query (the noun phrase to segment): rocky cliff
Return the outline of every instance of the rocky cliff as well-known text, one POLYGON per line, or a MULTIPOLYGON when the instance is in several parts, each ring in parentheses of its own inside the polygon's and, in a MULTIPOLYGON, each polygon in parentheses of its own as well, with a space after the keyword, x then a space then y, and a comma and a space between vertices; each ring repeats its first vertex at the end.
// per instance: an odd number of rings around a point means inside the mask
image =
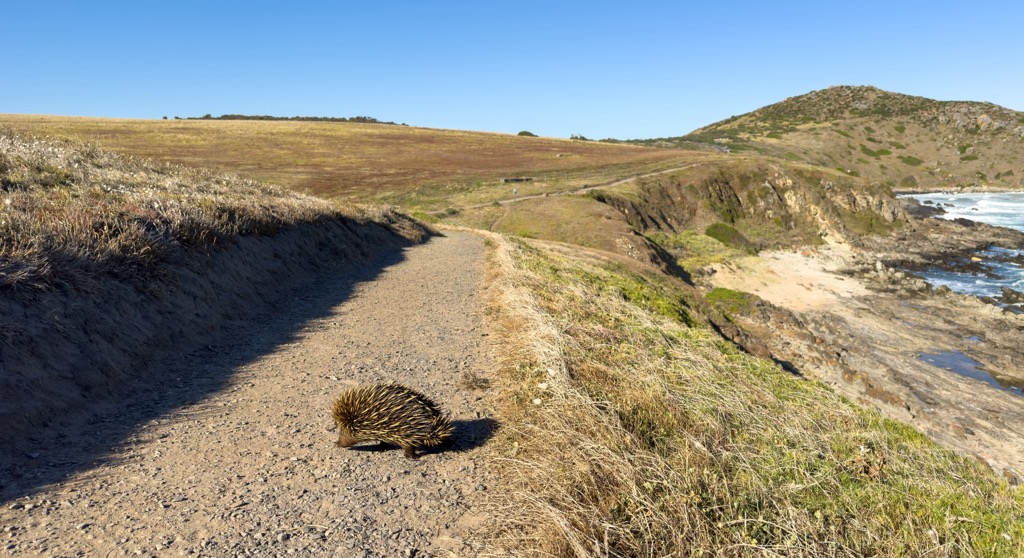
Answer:
POLYGON ((717 225, 719 230, 733 229, 755 249, 818 244, 824 242, 857 243, 863 235, 884 234, 902 226, 907 220, 906 213, 888 187, 805 166, 739 159, 728 163, 646 178, 626 189, 601 192, 594 197, 620 210, 634 228, 643 233, 652 232, 677 233, 686 230, 705 231, 717 225))

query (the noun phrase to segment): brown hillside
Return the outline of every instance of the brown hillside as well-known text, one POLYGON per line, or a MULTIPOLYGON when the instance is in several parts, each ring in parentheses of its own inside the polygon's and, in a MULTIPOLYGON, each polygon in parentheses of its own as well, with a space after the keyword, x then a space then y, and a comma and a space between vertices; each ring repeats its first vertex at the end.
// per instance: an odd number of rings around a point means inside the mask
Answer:
POLYGON ((501 177, 531 177, 536 180, 518 187, 521 193, 540 193, 622 178, 643 172, 678 166, 676 162, 691 155, 677 149, 650 149, 629 145, 500 134, 359 123, 195 120, 137 120, 15 115, 0 115, 0 124, 22 132, 88 141, 106 149, 152 159, 229 172, 325 197, 397 204, 427 210, 448 208, 455 197, 466 203, 486 203, 509 196, 512 188, 499 188, 501 177))
POLYGON ((753 151, 776 157, 835 169, 904 190, 969 188, 1012 189, 1024 186, 1024 114, 989 103, 936 100, 888 92, 872 87, 835 86, 796 97, 701 128, 679 140, 696 141, 726 147, 733 151, 753 151))

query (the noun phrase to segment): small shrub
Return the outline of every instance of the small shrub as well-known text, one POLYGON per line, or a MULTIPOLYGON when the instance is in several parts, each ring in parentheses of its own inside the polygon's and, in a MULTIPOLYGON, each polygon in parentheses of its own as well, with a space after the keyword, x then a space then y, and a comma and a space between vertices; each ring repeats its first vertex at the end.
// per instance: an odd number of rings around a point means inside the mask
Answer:
POLYGON ((706 301, 716 306, 722 310, 730 314, 746 314, 750 312, 757 300, 755 296, 749 293, 723 288, 715 288, 705 296, 706 301))
POLYGON ((520 131, 517 135, 519 136, 528 137, 538 137, 533 133, 529 131, 524 130, 520 131))
POLYGON ((904 133, 906 129, 904 125, 896 125, 895 127, 895 131, 900 134, 904 133))
POLYGON ((861 144, 860 147, 861 152, 869 156, 874 158, 878 158, 884 155, 890 155, 893 153, 886 149, 872 150, 865 146, 866 145, 861 144))
POLYGON ((972 148, 972 144, 963 144, 959 146, 958 147, 958 152, 962 155, 966 153, 968 149, 972 148))
POLYGON ((973 154, 969 155, 965 155, 960 157, 961 162, 962 161, 973 161, 978 159, 979 157, 976 155, 973 154))
POLYGON ((725 223, 718 222, 708 226, 705 232, 706 235, 717 240, 723 244, 751 254, 756 254, 757 250, 755 245, 741 233, 733 227, 725 223))
POLYGON ((922 165, 924 161, 918 158, 911 156, 902 156, 898 157, 901 162, 910 166, 918 166, 922 165))

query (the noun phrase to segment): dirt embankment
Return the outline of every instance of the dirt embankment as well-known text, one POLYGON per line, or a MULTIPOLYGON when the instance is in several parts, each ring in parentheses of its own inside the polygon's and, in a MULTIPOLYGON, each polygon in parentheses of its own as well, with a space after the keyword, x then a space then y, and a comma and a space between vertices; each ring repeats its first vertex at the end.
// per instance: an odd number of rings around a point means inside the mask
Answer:
MULTIPOLYGON (((171 345, 150 365, 143 378, 91 408, 58 414, 48 427, 29 430, 0 464, 0 521, 5 527, 0 544, 10 555, 278 556, 416 556, 472 553, 464 536, 476 521, 471 513, 476 496, 492 487, 476 468, 477 451, 495 427, 484 398, 488 360, 480 311, 484 242, 469 234, 447 233, 418 246, 371 234, 363 245, 373 253, 333 267, 322 262, 284 276, 288 264, 278 264, 259 281, 240 280, 255 263, 241 254, 224 265, 221 287, 232 269, 239 287, 232 300, 249 308, 224 317, 195 340, 190 349, 170 352, 171 345), (457 437, 453 447, 430 451, 417 461, 403 459, 401 450, 383 451, 372 445, 337 449, 329 412, 334 398, 347 386, 395 379, 428 394, 450 411, 457 437)), ((315 260, 317 242, 300 235, 292 239, 293 254, 278 257, 315 260)), ((246 256, 276 261, 268 246, 252 246, 246 256)))

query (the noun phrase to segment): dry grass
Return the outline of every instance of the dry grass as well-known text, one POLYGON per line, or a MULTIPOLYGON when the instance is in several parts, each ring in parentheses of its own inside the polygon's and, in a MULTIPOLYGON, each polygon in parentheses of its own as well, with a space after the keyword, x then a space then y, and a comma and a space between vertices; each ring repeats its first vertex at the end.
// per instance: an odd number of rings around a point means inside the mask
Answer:
POLYGON ((496 553, 530 556, 1019 556, 1024 550, 1024 496, 978 464, 937 446, 911 428, 857 407, 818 383, 792 377, 768 362, 738 352, 706 328, 691 324, 681 295, 668 280, 645 276, 591 256, 534 242, 493 238, 490 265, 493 294, 491 313, 499 341, 507 399, 504 428, 492 447, 501 474, 512 481, 512 496, 494 500, 496 553))
MULTIPOLYGON (((352 208, 343 212, 323 200, 231 176, 123 156, 68 141, 50 141, 20 136, 9 131, 0 131, 0 289, 25 292, 71 285, 83 289, 103 277, 116 277, 144 287, 159 274, 159 263, 179 263, 194 254, 230 245, 237 237, 247 235, 272 235, 286 227, 332 219, 375 220, 398 227, 401 220, 376 209, 376 215, 352 208)), ((407 227, 407 234, 416 234, 413 227, 407 227)))
POLYGON ((584 247, 612 252, 618 249, 617 240, 634 237, 634 232, 616 209, 585 196, 551 196, 497 206, 493 205, 465 211, 444 221, 514 236, 564 242, 584 247))
POLYGON ((330 198, 342 197, 366 202, 400 204, 407 209, 442 210, 451 205, 483 203, 510 196, 511 188, 499 186, 498 178, 510 176, 532 176, 537 182, 519 186, 526 192, 558 191, 674 166, 696 155, 691 152, 558 139, 374 124, 259 121, 217 121, 135 120, 9 115, 0 115, 0 124, 36 134, 54 135, 92 142, 104 148, 160 161, 225 171, 330 198))

